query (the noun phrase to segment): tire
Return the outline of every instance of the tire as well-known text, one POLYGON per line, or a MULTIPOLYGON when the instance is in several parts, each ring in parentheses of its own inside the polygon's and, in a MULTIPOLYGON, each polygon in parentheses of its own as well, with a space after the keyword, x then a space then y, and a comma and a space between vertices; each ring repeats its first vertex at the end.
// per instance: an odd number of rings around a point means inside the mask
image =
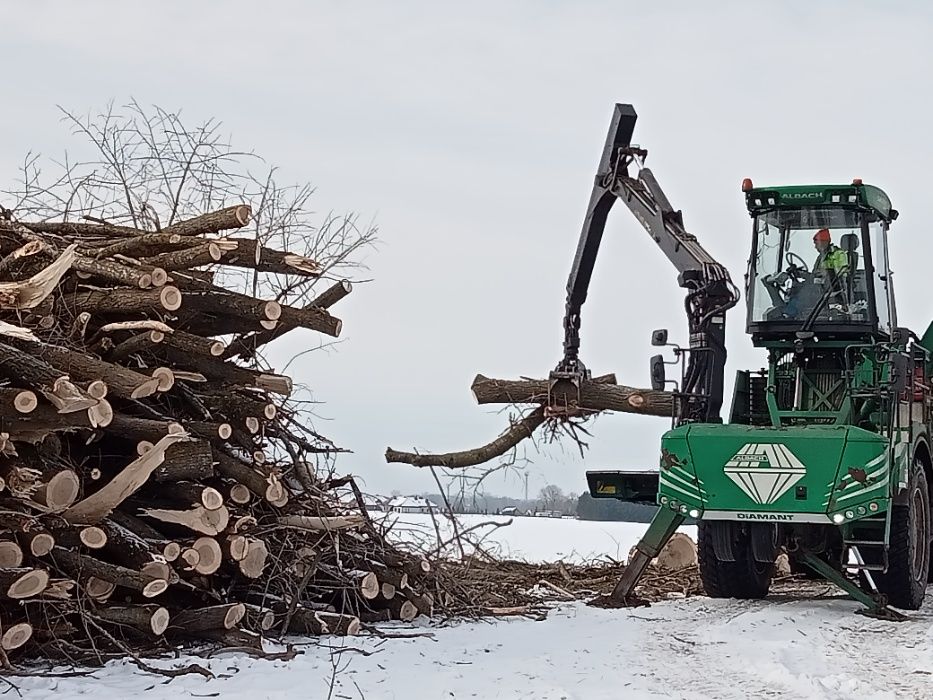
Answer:
POLYGON ((923 464, 915 459, 908 488, 906 503, 892 505, 890 539, 888 554, 888 568, 885 573, 876 575, 876 581, 880 592, 884 593, 893 607, 914 611, 921 607, 930 573, 930 548, 931 516, 928 483, 923 464))
POLYGON ((744 526, 730 521, 709 521, 699 520, 698 525, 698 552, 700 577, 706 594, 713 598, 761 599, 768 594, 774 569, 774 562, 769 564, 756 562, 752 555, 749 535, 744 526), (717 538, 727 538, 732 540, 732 551, 736 561, 724 561, 717 556, 715 542, 717 538))

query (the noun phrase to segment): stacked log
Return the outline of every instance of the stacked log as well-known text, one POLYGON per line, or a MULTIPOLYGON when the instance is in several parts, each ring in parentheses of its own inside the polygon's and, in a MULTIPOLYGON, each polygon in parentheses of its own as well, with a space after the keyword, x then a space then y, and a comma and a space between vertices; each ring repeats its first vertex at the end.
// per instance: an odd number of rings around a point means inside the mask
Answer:
POLYGON ((167 648, 180 640, 255 641, 272 634, 356 634, 364 622, 431 614, 433 598, 423 587, 430 565, 389 545, 360 506, 349 508, 308 464, 338 449, 303 426, 289 398, 293 383, 288 377, 245 364, 268 342, 297 327, 337 337, 343 324, 329 309, 353 289, 345 279, 328 285, 312 303, 296 306, 235 292, 211 281, 223 265, 306 279, 320 274, 320 267, 306 256, 275 250, 230 233, 250 222, 250 206, 237 205, 182 221, 155 232, 104 223, 18 221, 8 214, 0 219, 0 663, 11 654, 88 661, 167 648))

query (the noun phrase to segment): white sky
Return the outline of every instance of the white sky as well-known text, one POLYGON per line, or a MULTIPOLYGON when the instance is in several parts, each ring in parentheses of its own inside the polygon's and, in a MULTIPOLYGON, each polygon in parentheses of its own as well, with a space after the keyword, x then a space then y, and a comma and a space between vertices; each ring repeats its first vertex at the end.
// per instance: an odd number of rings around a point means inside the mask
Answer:
MULTIPOLYGON (((892 242, 901 323, 922 333, 931 316, 927 215, 932 157, 929 87, 933 60, 933 11, 922 2, 507 2, 236 2, 82 3, 33 1, 4 6, 0 179, 9 183, 27 149, 59 154, 68 138, 54 105, 84 112, 131 98, 184 112, 191 122, 216 115, 242 148, 251 148, 282 167, 283 180, 315 182, 319 211, 352 209, 380 226, 382 247, 368 259, 375 282, 358 288, 333 311, 344 320, 344 343, 335 351, 310 353, 289 372, 312 387, 329 421, 317 427, 355 452, 342 460, 341 470, 356 472, 371 491, 432 489, 430 474, 382 461, 385 446, 443 451, 477 446, 499 433, 505 418, 473 403, 468 387, 476 372, 499 377, 544 376, 560 358, 565 282, 614 102, 632 102, 640 115, 634 140, 650 149, 649 163, 691 232, 742 281, 751 229, 739 187, 746 175, 760 185, 847 181, 856 176, 885 188, 901 213, 892 242)), ((622 383, 646 385, 650 330, 669 326, 673 338, 685 340, 685 321, 675 272, 623 206, 611 218, 582 320, 582 358, 596 373, 615 371, 622 383)), ((530 492, 549 482, 580 492, 586 468, 654 467, 665 420, 612 415, 596 421, 585 461, 567 445, 532 453, 530 492)), ((744 308, 729 313, 729 373, 765 361, 744 334, 744 308)), ((282 358, 317 341, 313 334, 295 334, 279 344, 282 358)), ((490 481, 491 492, 521 494, 522 481, 515 475, 490 481)))

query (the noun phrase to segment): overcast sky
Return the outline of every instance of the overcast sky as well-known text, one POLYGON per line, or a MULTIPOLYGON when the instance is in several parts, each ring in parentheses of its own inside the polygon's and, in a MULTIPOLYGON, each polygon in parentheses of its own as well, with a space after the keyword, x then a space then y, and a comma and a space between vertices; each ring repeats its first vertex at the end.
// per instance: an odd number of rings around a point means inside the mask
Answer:
MULTIPOLYGON (((633 102, 639 115, 634 140, 649 149, 649 164, 691 231, 741 282, 748 254, 750 225, 739 187, 744 176, 760 185, 848 181, 858 176, 885 189, 902 215, 892 231, 900 321, 921 333, 931 318, 929 208, 933 157, 929 88, 933 66, 933 10, 924 2, 514 2, 47 2, 33 0, 4 6, 0 179, 10 183, 26 150, 57 154, 67 141, 55 104, 83 113, 129 99, 183 111, 191 122, 217 116, 241 148, 251 148, 282 167, 282 179, 316 184, 316 210, 352 210, 379 225, 382 244, 368 259, 374 282, 359 287, 333 311, 344 320, 343 343, 335 351, 310 353, 289 370, 322 401, 320 430, 355 452, 341 460, 340 469, 361 475, 368 491, 419 491, 434 488, 429 474, 382 460, 385 447, 442 451, 472 447, 491 439, 505 426, 505 417, 473 403, 468 386, 477 372, 496 377, 545 376, 560 358, 565 283, 614 102, 633 102)), ((669 326, 673 339, 685 340, 686 325, 675 271, 624 207, 612 213, 583 318, 582 359, 597 373, 614 371, 622 383, 647 385, 650 330, 669 326)), ((664 419, 608 415, 595 421, 585 460, 568 445, 530 450, 529 487, 533 494, 547 482, 581 492, 585 469, 655 467, 664 419)), ((737 368, 760 367, 765 360, 744 335, 744 309, 729 313, 730 378, 737 368)), ((313 333, 301 331, 279 342, 280 358, 317 342, 313 333)), ((490 492, 521 494, 523 481, 513 475, 491 479, 490 492)))

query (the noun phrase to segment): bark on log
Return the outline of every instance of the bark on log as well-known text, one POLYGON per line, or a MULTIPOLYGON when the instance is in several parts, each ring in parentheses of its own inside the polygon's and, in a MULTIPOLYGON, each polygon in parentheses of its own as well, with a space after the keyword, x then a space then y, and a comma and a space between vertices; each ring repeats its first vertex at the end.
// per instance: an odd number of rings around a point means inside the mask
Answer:
POLYGON ((391 613, 393 619, 409 622, 415 619, 419 614, 417 607, 411 602, 402 597, 396 597, 389 601, 387 606, 391 613))
MULTIPOLYGON (((41 351, 33 353, 25 351, 21 344, 29 341, 15 341, 16 346, 0 342, 0 369, 13 385, 25 388, 33 388, 39 391, 61 412, 68 413, 82 411, 94 405, 97 401, 67 379, 67 374, 35 355, 44 355, 41 351)), ((45 346, 33 345, 40 348, 45 346)))
POLYGON ((197 244, 197 240, 193 242, 176 233, 153 233, 134 236, 99 248, 94 251, 94 256, 98 259, 120 255, 132 257, 143 257, 161 252, 167 248, 173 248, 178 245, 183 249, 197 244))
POLYGON ((287 633, 323 635, 350 636, 358 635, 362 626, 358 616, 318 611, 297 607, 289 620, 289 629, 283 631, 287 633))
POLYGON ((212 478, 214 474, 213 455, 209 441, 198 439, 174 443, 166 450, 164 462, 152 473, 151 480, 156 483, 171 483, 181 481, 201 481, 212 478))
POLYGON ((151 605, 119 606, 101 606, 96 609, 94 614, 101 619, 117 625, 130 627, 144 633, 158 636, 164 633, 171 618, 169 611, 162 606, 151 605))
MULTIPOLYGON (((275 329, 254 332, 236 340, 228 347, 223 357, 227 358, 238 356, 245 358, 252 357, 258 348, 268 343, 294 328, 287 324, 280 324, 275 329)), ((352 290, 352 284, 346 280, 342 280, 335 283, 303 308, 308 309, 327 309, 349 294, 352 290)))
POLYGON ((280 251, 260 245, 253 239, 227 238, 226 241, 237 244, 236 249, 227 254, 224 258, 224 265, 246 268, 268 273, 315 277, 321 275, 321 266, 312 259, 296 254, 280 251))
POLYGON ((107 544, 104 550, 105 555, 116 563, 131 569, 140 570, 147 564, 157 560, 162 556, 151 543, 117 522, 112 517, 100 521, 99 526, 107 534, 107 544))
POLYGON ((147 576, 139 572, 82 554, 69 551, 57 546, 52 553, 53 560, 71 575, 77 577, 84 577, 91 576, 140 593, 143 597, 152 598, 164 592, 168 587, 168 582, 163 579, 147 576))
POLYGON ((73 264, 74 269, 90 275, 130 287, 145 289, 152 286, 152 275, 146 271, 120 264, 114 261, 104 260, 97 260, 78 255, 73 264))
POLYGON ((143 290, 135 289, 115 289, 78 292, 66 299, 68 306, 72 309, 89 312, 93 314, 116 314, 127 315, 150 314, 163 315, 166 311, 173 312, 181 308, 183 296, 175 286, 164 286, 159 288, 143 290))
MULTIPOLYGON (((580 388, 580 408, 592 411, 601 411, 606 410, 666 417, 672 417, 674 409, 674 395, 670 392, 641 389, 595 381, 583 382, 580 388)), ((548 400, 548 380, 507 380, 491 379, 478 374, 473 381, 471 388, 478 404, 503 403, 533 403, 546 404, 548 400)))
POLYGON ((276 484, 244 462, 218 449, 214 449, 214 458, 218 461, 216 466, 218 473, 245 486, 257 497, 271 502, 279 498, 282 490, 280 485, 276 484))
POLYGON ((175 234, 183 236, 188 236, 209 234, 227 230, 242 228, 250 222, 251 212, 251 206, 240 204, 200 215, 193 218, 175 223, 165 228, 162 233, 169 235, 175 234))
POLYGON ((206 338, 193 334, 184 331, 176 330, 164 338, 164 342, 168 346, 187 353, 194 353, 212 356, 213 357, 220 357, 224 353, 226 346, 223 341, 210 338, 206 338))
POLYGON ((216 510, 223 506, 224 500, 222 495, 216 488, 195 482, 179 482, 175 483, 162 483, 152 489, 161 498, 165 498, 187 508, 201 506, 209 510, 216 510))
POLYGON ((478 448, 464 451, 439 454, 423 454, 403 452, 388 447, 385 454, 386 461, 390 463, 397 462, 405 463, 420 467, 438 466, 448 468, 463 468, 481 464, 504 454, 514 447, 522 440, 531 436, 536 428, 545 422, 545 408, 538 407, 519 420, 513 421, 509 428, 493 441, 478 448))
POLYGON ((170 629, 177 632, 194 635, 204 631, 221 629, 228 630, 233 629, 242 620, 246 613, 246 606, 241 603, 233 603, 177 612, 172 619, 170 629))
MULTIPOLYGON (((145 375, 115 364, 104 361, 92 355, 59 346, 43 343, 31 343, 24 341, 15 341, 15 346, 23 356, 29 354, 41 357, 59 371, 59 375, 65 374, 83 382, 99 380, 106 382, 109 393, 122 398, 135 399, 149 396, 158 389, 158 382, 145 375)), ((90 400, 85 409, 96 404, 97 400, 87 396, 90 400)))

